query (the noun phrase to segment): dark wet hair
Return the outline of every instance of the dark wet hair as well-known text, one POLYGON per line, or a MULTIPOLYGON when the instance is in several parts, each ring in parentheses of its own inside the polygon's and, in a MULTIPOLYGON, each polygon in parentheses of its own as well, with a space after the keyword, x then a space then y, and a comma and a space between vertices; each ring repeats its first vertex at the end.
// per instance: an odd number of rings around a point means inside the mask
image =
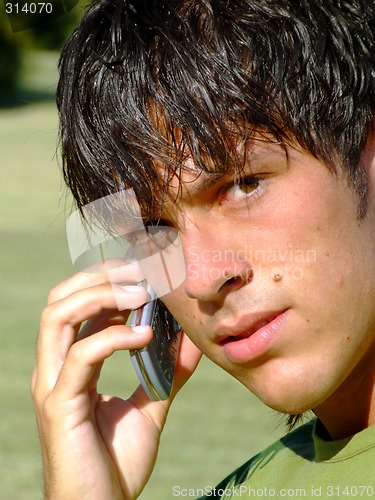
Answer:
POLYGON ((79 207, 94 200, 128 187, 133 187, 139 200, 153 213, 172 174, 178 172, 186 156, 191 156, 199 169, 225 171, 237 162, 235 143, 246 140, 256 131, 272 135, 277 142, 290 143, 295 141, 334 171, 338 164, 346 170, 350 181, 364 199, 366 191, 360 156, 373 125, 375 102, 375 2, 369 0, 95 0, 64 47, 59 64, 60 74, 57 96, 64 177, 79 207), (165 165, 165 179, 157 178, 156 165, 165 165))

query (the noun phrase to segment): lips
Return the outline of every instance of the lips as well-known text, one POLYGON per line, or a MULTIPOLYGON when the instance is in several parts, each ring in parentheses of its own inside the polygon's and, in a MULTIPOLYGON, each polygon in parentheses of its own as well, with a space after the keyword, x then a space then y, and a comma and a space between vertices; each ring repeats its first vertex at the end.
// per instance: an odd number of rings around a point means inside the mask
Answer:
POLYGON ((240 318, 235 325, 222 328, 218 333, 216 340, 217 342, 222 344, 231 341, 239 340, 247 338, 254 334, 258 330, 262 328, 270 323, 278 316, 285 311, 280 311, 278 312, 260 313, 247 318, 240 318))
POLYGON ((217 331, 216 340, 217 344, 222 347, 225 355, 231 363, 242 364, 247 363, 266 355, 271 355, 272 349, 283 330, 283 327, 289 315, 290 309, 274 312, 262 313, 240 318, 233 326, 223 327, 217 331))

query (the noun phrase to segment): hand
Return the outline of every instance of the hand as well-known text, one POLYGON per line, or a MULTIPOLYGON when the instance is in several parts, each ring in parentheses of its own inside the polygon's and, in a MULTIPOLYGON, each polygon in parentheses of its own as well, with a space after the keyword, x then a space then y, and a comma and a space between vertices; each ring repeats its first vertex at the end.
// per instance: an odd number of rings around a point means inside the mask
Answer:
POLYGON ((97 384, 103 362, 117 350, 138 349, 148 344, 153 336, 150 326, 136 332, 125 324, 129 310, 140 306, 148 300, 145 288, 133 286, 142 279, 138 265, 134 263, 118 267, 117 281, 131 286, 130 291, 110 282, 106 272, 79 273, 56 287, 50 294, 48 303, 42 315, 37 351, 37 359, 31 385, 37 418, 43 459, 46 499, 60 500, 74 500, 88 497, 97 500, 133 499, 138 497, 150 477, 156 458, 160 436, 172 399, 193 372, 201 356, 197 348, 183 335, 176 369, 175 386, 172 396, 168 401, 151 402, 140 386, 128 400, 97 393, 97 384))

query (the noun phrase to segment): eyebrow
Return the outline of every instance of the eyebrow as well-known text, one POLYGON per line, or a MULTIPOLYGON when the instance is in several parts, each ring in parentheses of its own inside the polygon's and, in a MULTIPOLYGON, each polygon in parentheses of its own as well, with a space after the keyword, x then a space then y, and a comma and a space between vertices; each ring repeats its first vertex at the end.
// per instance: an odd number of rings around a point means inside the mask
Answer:
POLYGON ((247 151, 244 164, 237 169, 234 167, 222 172, 212 172, 201 170, 193 180, 182 183, 183 185, 188 187, 185 194, 179 195, 182 201, 187 198, 191 198, 198 197, 200 194, 209 189, 222 179, 227 177, 228 179, 232 176, 240 175, 245 170, 247 166, 250 166, 250 174, 251 172, 251 164, 259 160, 268 160, 277 158, 281 154, 285 155, 284 151, 280 152, 274 148, 276 147, 280 147, 281 143, 277 143, 267 142, 268 148, 265 150, 260 152, 256 150, 251 149, 247 151))
MULTIPOLYGON (((222 179, 228 177, 228 181, 231 175, 239 174, 247 167, 243 164, 243 169, 228 168, 227 170, 220 172, 212 172, 203 170, 197 171, 192 168, 182 169, 188 172, 196 174, 195 177, 187 181, 180 181, 178 188, 176 191, 176 195, 171 197, 176 201, 176 200, 183 202, 188 199, 198 198, 201 194, 210 189, 222 179), (184 190, 181 190, 181 186, 189 188, 184 190)), ((247 165, 263 157, 272 157, 279 154, 272 150, 267 152, 269 154, 261 154, 255 150, 249 150, 246 155, 246 163, 247 165)), ((145 223, 155 220, 161 220, 165 217, 159 212, 157 215, 153 217, 149 215, 144 218, 145 223)), ((263 141, 274 146, 280 146, 282 143, 270 143, 267 141, 263 141)))
MULTIPOLYGON (((187 197, 191 197, 193 198, 200 195, 204 191, 208 190, 223 178, 228 177, 228 178, 233 175, 241 173, 245 167, 243 164, 243 168, 235 169, 235 167, 228 169, 222 172, 212 172, 201 170, 192 181, 184 182, 183 184, 188 187, 187 197)), ((254 151, 249 151, 246 156, 246 164, 250 163, 260 156, 254 151)), ((187 196, 181 196, 182 201, 187 196)))
POLYGON ((188 187, 186 193, 181 195, 181 200, 188 198, 193 198, 198 196, 204 191, 208 190, 224 177, 230 175, 231 171, 225 172, 215 173, 211 173, 202 171, 198 174, 197 178, 189 182, 182 183, 183 185, 188 187))

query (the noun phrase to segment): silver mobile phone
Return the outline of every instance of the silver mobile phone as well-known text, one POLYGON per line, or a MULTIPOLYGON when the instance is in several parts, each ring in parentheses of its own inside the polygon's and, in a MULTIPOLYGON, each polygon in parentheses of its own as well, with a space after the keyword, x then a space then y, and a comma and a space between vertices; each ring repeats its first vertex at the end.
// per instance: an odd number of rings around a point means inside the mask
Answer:
POLYGON ((181 328, 164 304, 159 299, 155 299, 142 307, 135 310, 132 313, 130 322, 131 326, 147 325, 151 325, 153 329, 153 339, 145 348, 138 350, 131 350, 130 354, 132 362, 140 382, 150 399, 155 401, 167 399, 169 397, 173 384, 175 367, 177 359, 181 334, 181 328))

